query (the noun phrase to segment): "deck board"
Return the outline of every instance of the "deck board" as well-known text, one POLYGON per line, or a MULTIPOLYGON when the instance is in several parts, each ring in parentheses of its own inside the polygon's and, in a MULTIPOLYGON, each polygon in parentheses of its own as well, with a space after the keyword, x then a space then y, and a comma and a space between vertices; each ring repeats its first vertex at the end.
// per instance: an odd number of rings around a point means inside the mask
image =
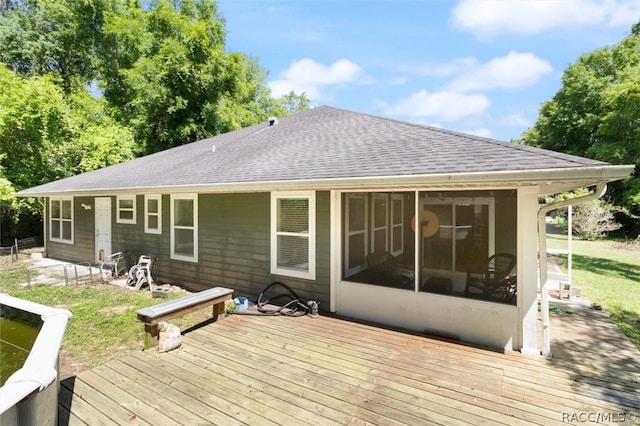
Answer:
POLYGON ((512 425, 538 424, 545 425, 561 424, 567 413, 588 412, 630 412, 640 416, 640 369, 617 364, 605 371, 595 363, 592 371, 584 366, 570 371, 560 362, 513 353, 503 353, 326 316, 317 319, 246 315, 231 315, 223 320, 197 328, 184 335, 182 347, 164 354, 153 350, 136 352, 80 374, 72 380, 63 381, 60 399, 60 424, 154 424, 345 425, 499 424, 512 425))

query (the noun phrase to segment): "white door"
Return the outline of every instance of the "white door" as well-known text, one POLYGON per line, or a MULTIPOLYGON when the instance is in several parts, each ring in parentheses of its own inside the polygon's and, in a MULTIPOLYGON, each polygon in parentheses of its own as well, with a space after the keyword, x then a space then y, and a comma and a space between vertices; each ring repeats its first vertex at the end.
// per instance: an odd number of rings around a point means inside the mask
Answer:
POLYGON ((100 261, 101 253, 103 257, 111 254, 112 247, 111 246, 111 198, 107 197, 96 197, 95 202, 95 259, 100 261))

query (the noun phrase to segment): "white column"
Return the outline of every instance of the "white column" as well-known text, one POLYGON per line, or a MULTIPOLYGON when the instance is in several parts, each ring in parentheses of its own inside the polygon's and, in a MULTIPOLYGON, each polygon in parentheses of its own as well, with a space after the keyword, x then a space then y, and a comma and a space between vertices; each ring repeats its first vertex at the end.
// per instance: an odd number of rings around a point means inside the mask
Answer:
POLYGON ((539 188, 535 186, 526 186, 518 188, 518 263, 517 267, 518 285, 518 294, 517 298, 519 333, 520 342, 514 342, 514 349, 520 348, 521 353, 535 355, 541 354, 538 348, 537 329, 538 306, 537 301, 538 274, 537 265, 537 228, 538 194, 539 188))
POLYGON ((341 275, 341 258, 342 254, 341 247, 341 192, 332 189, 330 192, 330 278, 330 312, 336 312, 339 308, 339 290, 338 285, 341 275))

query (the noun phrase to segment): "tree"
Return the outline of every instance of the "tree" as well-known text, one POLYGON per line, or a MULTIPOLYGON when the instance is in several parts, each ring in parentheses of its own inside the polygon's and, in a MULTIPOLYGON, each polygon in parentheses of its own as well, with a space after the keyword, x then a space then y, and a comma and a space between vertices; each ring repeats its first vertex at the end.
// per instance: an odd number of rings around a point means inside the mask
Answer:
POLYGON ((66 97, 52 76, 21 77, 0 64, 0 149, 4 154, 0 159, 0 166, 5 170, 5 176, 15 188, 21 189, 124 161, 134 157, 135 143, 131 132, 106 114, 105 101, 91 97, 85 90, 66 97))
POLYGON ((615 164, 635 164, 635 170, 625 182, 613 184, 612 201, 626 208, 634 219, 628 222, 637 234, 640 230, 640 222, 637 218, 640 213, 640 22, 633 26, 632 33, 615 46, 602 48, 581 56, 576 63, 569 66, 563 75, 561 88, 550 101, 542 104, 537 122, 521 136, 526 144, 591 158, 615 164))
POLYGON ((58 160, 50 156, 54 147, 69 140, 70 134, 65 122, 69 111, 61 90, 51 76, 27 78, 21 77, 0 64, 0 137, 0 149, 5 155, 0 160, 0 165, 4 168, 7 179, 18 189, 36 185, 62 177, 56 164, 58 160))
MULTIPOLYGON (((275 111, 281 111, 286 102, 274 100, 265 84, 266 73, 259 67, 256 60, 240 53, 226 51, 224 23, 213 0, 185 0, 178 2, 158 0, 146 6, 134 3, 118 5, 104 15, 104 25, 98 49, 100 68, 100 82, 105 97, 116 109, 119 119, 132 127, 147 153, 158 151, 263 121, 275 111)), ((300 97, 300 105, 304 105, 305 98, 300 97)))
MULTIPOLYGON (((135 144, 132 132, 118 123, 106 114, 106 102, 102 99, 95 99, 87 91, 81 91, 65 97, 63 91, 52 75, 29 77, 22 77, 0 64, 0 196, 0 220, 5 224, 17 225, 19 217, 21 222, 32 221, 33 212, 39 212, 39 204, 15 200, 14 191, 124 161, 134 157, 135 144)), ((40 229, 32 230, 31 235, 39 235, 40 229)), ((4 231, 2 238, 7 237, 4 231)))
POLYGON ((0 169, 1 221, 21 219, 40 206, 15 202, 14 191, 124 161, 134 156, 157 151, 260 122, 273 115, 280 116, 307 109, 310 102, 305 95, 290 94, 275 100, 265 82, 266 72, 259 67, 257 60, 239 52, 226 52, 224 21, 218 14, 215 0, 0 0, 0 169))
POLYGON ((0 23, 0 61, 13 71, 25 76, 53 74, 59 77, 64 93, 69 94, 74 88, 88 85, 95 76, 95 59, 93 51, 93 41, 97 36, 102 17, 102 0, 24 0, 13 4, 9 1, 0 23))
POLYGON ((7 68, 24 77, 46 76, 61 87, 64 99, 69 100, 90 86, 101 91, 94 96, 106 98, 107 113, 123 125, 132 129, 143 154, 157 151, 260 122, 272 115, 281 115, 308 108, 308 99, 303 95, 290 94, 280 99, 274 99, 265 83, 266 72, 259 67, 257 60, 240 53, 226 51, 224 21, 219 15, 214 0, 24 0, 3 2, 0 18, 0 60, 7 68))

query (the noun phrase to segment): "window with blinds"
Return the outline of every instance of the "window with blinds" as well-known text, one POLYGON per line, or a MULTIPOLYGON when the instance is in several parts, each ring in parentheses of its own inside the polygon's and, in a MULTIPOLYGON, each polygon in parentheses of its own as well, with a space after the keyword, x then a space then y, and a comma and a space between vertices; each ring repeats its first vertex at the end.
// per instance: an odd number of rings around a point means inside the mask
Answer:
POLYGON ((271 272, 275 274, 310 279, 315 279, 315 193, 312 191, 296 193, 272 193, 271 212, 271 272))

